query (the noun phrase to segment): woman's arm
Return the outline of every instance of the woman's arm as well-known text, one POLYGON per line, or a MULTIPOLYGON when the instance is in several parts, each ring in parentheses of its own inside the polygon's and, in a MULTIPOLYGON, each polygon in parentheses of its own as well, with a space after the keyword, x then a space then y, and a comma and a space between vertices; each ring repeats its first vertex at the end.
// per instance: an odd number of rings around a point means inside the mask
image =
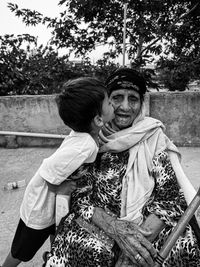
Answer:
POLYGON ((153 214, 159 217, 166 225, 171 226, 175 226, 178 220, 182 215, 184 211, 187 207, 187 204, 182 191, 181 192, 179 184, 177 180, 176 173, 172 165, 171 159, 167 151, 163 151, 154 158, 153 162, 154 166, 152 171, 152 175, 155 180, 155 187, 152 196, 150 200, 145 206, 143 210, 144 214, 146 217, 150 214, 153 214))
POLYGON ((152 233, 148 231, 141 228, 133 222, 127 221, 119 220, 107 214, 103 209, 95 207, 94 212, 92 218, 93 223, 103 230, 104 230, 107 235, 116 241, 119 246, 125 255, 129 257, 133 263, 138 263, 142 266, 154 266, 154 262, 153 259, 156 255, 156 251, 146 237, 147 237, 152 233), (136 262, 135 258, 139 253, 140 257, 140 262, 136 262))
POLYGON ((188 206, 193 199, 196 194, 196 191, 191 183, 185 174, 179 161, 179 159, 176 153, 169 151, 169 157, 173 168, 176 175, 177 180, 179 185, 183 191, 188 206))

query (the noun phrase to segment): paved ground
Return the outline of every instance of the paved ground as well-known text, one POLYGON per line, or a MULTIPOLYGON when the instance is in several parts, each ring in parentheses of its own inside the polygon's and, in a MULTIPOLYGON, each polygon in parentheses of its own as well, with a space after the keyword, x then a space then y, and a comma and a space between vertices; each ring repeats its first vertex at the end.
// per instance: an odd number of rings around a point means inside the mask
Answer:
MULTIPOLYGON (((0 149, 0 264, 2 263, 7 254, 9 250, 10 246, 19 218, 19 207, 22 200, 23 194, 25 188, 19 189, 12 191, 4 191, 3 188, 6 183, 25 179, 27 184, 41 163, 43 158, 47 157, 53 153, 55 149, 49 148, 20 148, 18 149, 0 149)), ((182 164, 186 174, 189 178, 193 184, 196 190, 200 184, 200 148, 197 147, 193 148, 179 148, 182 153, 182 164)), ((40 267, 42 264, 42 253, 49 248, 49 241, 47 241, 42 248, 38 252, 35 257, 31 262, 19 265, 26 267, 40 267)))

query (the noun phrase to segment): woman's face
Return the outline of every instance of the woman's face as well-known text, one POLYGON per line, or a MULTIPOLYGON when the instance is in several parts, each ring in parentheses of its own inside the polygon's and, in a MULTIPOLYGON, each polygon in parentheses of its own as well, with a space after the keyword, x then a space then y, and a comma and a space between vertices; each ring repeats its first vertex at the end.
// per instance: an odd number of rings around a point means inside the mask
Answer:
POLYGON ((139 93, 133 90, 121 89, 112 92, 110 96, 110 100, 111 100, 114 110, 114 118, 111 122, 119 129, 123 129, 128 127, 132 125, 133 122, 138 115, 140 111, 142 103, 141 104, 141 99, 139 93))

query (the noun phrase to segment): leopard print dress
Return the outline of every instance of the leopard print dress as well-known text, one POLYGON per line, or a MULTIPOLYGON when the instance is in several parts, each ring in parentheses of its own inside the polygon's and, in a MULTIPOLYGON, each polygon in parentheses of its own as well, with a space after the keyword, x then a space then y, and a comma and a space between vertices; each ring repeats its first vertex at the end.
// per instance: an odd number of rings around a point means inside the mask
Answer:
MULTIPOLYGON (((47 260, 44 266, 49 267, 110 267, 115 266, 119 253, 119 247, 101 230, 91 223, 91 219, 93 212, 93 208, 96 206, 103 208, 110 213, 118 217, 120 216, 120 212, 121 204, 120 195, 122 188, 122 179, 125 173, 128 160, 128 150, 120 153, 113 153, 107 152, 98 155, 95 163, 81 166, 70 178, 77 179, 77 183, 78 187, 72 195, 71 202, 70 213, 62 219, 58 228, 56 236, 51 246, 51 250, 47 256, 47 260)), ((143 209, 144 218, 152 212, 165 222, 166 226, 160 233, 152 245, 159 251, 162 246, 186 208, 186 203, 182 193, 177 184, 175 174, 173 170, 166 151, 164 151, 153 159, 153 167, 152 175, 155 179, 155 188, 151 197, 143 209)), ((187 225, 185 230, 176 243, 162 266, 166 267, 173 266, 200 266, 200 251, 198 247, 196 238, 190 225, 187 225)))

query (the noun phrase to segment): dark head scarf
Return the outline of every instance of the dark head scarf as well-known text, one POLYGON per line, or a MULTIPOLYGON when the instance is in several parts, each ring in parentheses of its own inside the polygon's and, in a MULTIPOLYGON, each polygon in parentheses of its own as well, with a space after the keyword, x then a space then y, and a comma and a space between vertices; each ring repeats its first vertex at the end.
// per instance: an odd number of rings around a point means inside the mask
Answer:
POLYGON ((145 80, 138 71, 128 68, 120 68, 116 70, 107 78, 106 82, 105 82, 110 94, 115 90, 124 89, 137 91, 140 95, 141 99, 143 99, 144 95, 146 92, 147 91, 146 84, 145 80))

